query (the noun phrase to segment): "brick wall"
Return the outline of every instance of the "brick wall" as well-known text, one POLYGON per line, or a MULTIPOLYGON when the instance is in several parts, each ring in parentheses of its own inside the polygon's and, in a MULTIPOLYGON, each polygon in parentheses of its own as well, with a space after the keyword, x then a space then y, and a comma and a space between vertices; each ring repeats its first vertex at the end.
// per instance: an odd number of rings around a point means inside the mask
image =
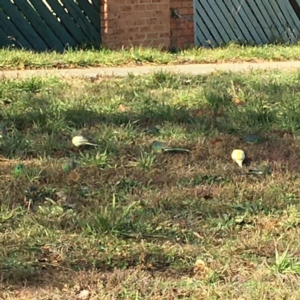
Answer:
POLYGON ((101 32, 103 45, 109 48, 114 48, 136 46, 150 46, 157 47, 162 46, 165 48, 184 48, 194 45, 193 1, 194 0, 101 0, 101 32))
POLYGON ((194 33, 193 10, 193 0, 170 0, 171 19, 170 20, 171 31, 170 36, 170 47, 175 48, 185 48, 194 45, 194 33))
POLYGON ((149 46, 158 47, 160 46, 169 47, 170 43, 170 0, 102 0, 101 7, 101 32, 103 45, 110 48, 137 46, 149 46))

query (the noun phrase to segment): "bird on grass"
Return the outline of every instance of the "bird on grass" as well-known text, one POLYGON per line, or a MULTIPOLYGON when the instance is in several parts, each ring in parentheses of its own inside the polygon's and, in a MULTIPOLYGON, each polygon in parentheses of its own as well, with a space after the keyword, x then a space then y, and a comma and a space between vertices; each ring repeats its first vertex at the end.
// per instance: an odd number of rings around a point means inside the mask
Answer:
POLYGON ((272 174, 272 169, 271 165, 264 163, 262 164, 261 164, 254 169, 249 169, 249 174, 261 175, 272 174))
POLYGON ((256 144, 261 142, 262 141, 261 137, 258 136, 253 134, 250 134, 240 139, 243 141, 250 144, 256 144))
POLYGON ((73 160, 67 160, 69 161, 65 161, 62 165, 62 170, 65 172, 69 172, 75 169, 77 165, 77 163, 73 160))
POLYGON ((75 147, 78 147, 86 145, 94 146, 98 146, 97 144, 91 143, 84 137, 81 135, 77 135, 72 138, 72 142, 75 147))
POLYGON ((231 154, 231 156, 232 160, 236 162, 239 166, 240 167, 242 168, 242 165, 245 158, 245 154, 243 150, 239 149, 234 149, 231 154))
POLYGON ((14 175, 18 177, 19 176, 21 176, 24 172, 25 168, 23 164, 18 164, 14 167, 13 171, 14 175))
POLYGON ((151 147, 154 152, 161 152, 159 153, 167 152, 190 152, 190 150, 182 148, 174 147, 170 147, 165 144, 165 143, 158 141, 154 141, 151 145, 151 147))

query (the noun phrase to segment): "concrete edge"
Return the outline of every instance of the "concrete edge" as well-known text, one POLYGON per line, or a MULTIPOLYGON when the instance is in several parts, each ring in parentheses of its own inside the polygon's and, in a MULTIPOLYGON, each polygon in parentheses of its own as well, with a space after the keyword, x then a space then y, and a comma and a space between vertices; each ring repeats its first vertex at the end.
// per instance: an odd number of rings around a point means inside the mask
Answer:
POLYGON ((194 75, 206 74, 223 71, 239 72, 255 70, 282 69, 289 69, 294 70, 300 68, 300 61, 289 61, 287 62, 273 62, 251 63, 234 63, 212 64, 193 64, 181 65, 159 66, 142 66, 132 67, 100 68, 70 69, 48 69, 26 70, 8 70, 0 71, 0 76, 3 78, 22 78, 38 76, 46 77, 48 76, 71 77, 87 77, 91 78, 108 77, 121 77, 126 76, 129 74, 138 75, 147 74, 160 71, 166 71, 174 73, 180 73, 194 75))

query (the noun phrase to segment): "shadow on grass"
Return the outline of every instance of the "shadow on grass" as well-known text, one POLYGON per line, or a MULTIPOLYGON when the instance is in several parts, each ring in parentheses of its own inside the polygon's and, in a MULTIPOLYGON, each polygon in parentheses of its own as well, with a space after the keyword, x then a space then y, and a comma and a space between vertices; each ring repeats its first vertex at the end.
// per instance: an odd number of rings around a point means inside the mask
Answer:
MULTIPOLYGON (((53 101, 41 96, 38 102, 28 96, 22 104, 25 111, 4 116, 6 124, 13 124, 13 128, 9 128, 12 136, 7 148, 1 152, 10 159, 29 159, 43 157, 54 159, 74 156, 75 151, 70 142, 71 129, 93 128, 93 134, 110 126, 114 130, 122 126, 131 126, 130 131, 136 131, 126 145, 112 138, 102 142, 101 150, 109 150, 113 155, 113 168, 89 165, 66 174, 62 172, 60 163, 48 168, 46 178, 35 172, 25 179, 16 179, 7 175, 11 173, 12 165, 7 163, 0 171, 6 181, 0 192, 3 200, 12 211, 19 206, 23 209, 11 216, 8 211, 2 223, 3 232, 20 228, 20 224, 34 236, 24 235, 22 241, 12 245, 6 245, 5 256, 0 265, 0 271, 6 284, 25 282, 35 285, 39 284, 38 278, 44 274, 53 275, 61 270, 91 270, 106 271, 115 268, 126 268, 150 264, 156 270, 178 270, 189 273, 190 263, 186 262, 178 266, 176 262, 184 260, 186 255, 178 253, 170 255, 161 250, 168 241, 172 246, 189 244, 197 246, 201 242, 194 233, 200 233, 214 244, 219 242, 210 240, 212 231, 228 239, 240 228, 234 222, 238 209, 254 215, 284 208, 297 200, 295 194, 284 189, 291 177, 287 175, 277 182, 278 186, 272 190, 267 189, 268 184, 272 184, 271 177, 246 178, 230 160, 230 153, 233 148, 242 147, 253 162, 270 161, 277 172, 298 172, 300 167, 295 162, 300 158, 298 140, 292 136, 299 133, 300 105, 297 101, 298 83, 260 81, 257 77, 243 95, 247 83, 244 78, 231 74, 226 76, 200 77, 188 85, 202 84, 205 104, 191 107, 170 105, 157 101, 144 101, 144 106, 135 112, 99 113, 89 108, 87 103, 76 105, 71 109, 57 111, 52 106, 53 101), (160 137, 146 137, 143 132, 150 125, 163 125, 167 122, 171 126, 180 127, 189 138, 174 138, 191 150, 192 154, 184 155, 156 155, 145 161, 140 169, 135 159, 141 158, 141 153, 148 152, 151 141, 160 137), (246 133, 260 131, 264 141, 257 145, 247 145, 238 138, 246 133), (227 91, 233 82, 237 99, 243 96, 244 103, 237 105, 233 103, 233 96, 227 91), (143 240, 150 244, 146 250, 140 245, 143 240), (261 180, 265 183, 266 193, 261 190, 261 180), (66 199, 56 194, 62 191, 66 194, 66 199), (241 207, 232 208, 232 201, 241 207), (22 143, 27 139, 35 142, 22 143)), ((170 78, 161 76, 151 88, 156 88, 170 78)), ((126 97, 130 98, 133 93, 130 89, 126 97)), ((189 255, 195 259, 197 251, 189 255)), ((90 152, 96 157, 97 149, 90 152)), ((90 158, 85 156, 87 164, 90 158)))

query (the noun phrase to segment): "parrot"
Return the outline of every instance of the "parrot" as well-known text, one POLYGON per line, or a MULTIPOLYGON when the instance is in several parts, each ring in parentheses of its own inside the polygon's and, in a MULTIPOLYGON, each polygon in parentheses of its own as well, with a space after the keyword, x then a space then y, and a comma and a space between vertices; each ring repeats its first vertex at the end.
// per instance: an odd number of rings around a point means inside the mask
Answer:
POLYGON ((243 150, 239 149, 234 149, 231 154, 231 158, 242 168, 242 164, 245 158, 245 154, 243 150))
POLYGON ((270 174, 272 173, 272 169, 270 165, 268 164, 262 164, 260 165, 256 168, 255 169, 251 169, 249 170, 249 174, 263 175, 264 174, 270 174))
POLYGON ((23 164, 17 164, 14 169, 13 171, 14 175, 18 177, 19 176, 21 176, 24 172, 25 168, 23 164))
POLYGON ((182 148, 172 147, 170 147, 166 145, 162 142, 156 141, 154 141, 151 146, 153 151, 158 152, 190 152, 190 150, 182 148))
POLYGON ((251 134, 247 135, 243 138, 240 139, 244 141, 244 142, 252 144, 259 143, 261 142, 261 138, 259 136, 251 134))
POLYGON ((71 160, 70 161, 66 161, 62 164, 62 168, 64 172, 69 172, 74 169, 76 168, 77 164, 75 161, 71 160))
POLYGON ((98 146, 97 144, 89 143, 87 139, 80 135, 77 135, 72 138, 72 143, 77 147, 79 147, 85 145, 98 146))
POLYGON ((154 126, 151 126, 143 132, 147 133, 145 134, 150 134, 155 135, 159 134, 160 131, 158 127, 154 126))

